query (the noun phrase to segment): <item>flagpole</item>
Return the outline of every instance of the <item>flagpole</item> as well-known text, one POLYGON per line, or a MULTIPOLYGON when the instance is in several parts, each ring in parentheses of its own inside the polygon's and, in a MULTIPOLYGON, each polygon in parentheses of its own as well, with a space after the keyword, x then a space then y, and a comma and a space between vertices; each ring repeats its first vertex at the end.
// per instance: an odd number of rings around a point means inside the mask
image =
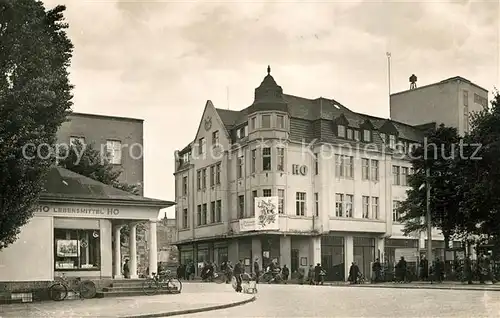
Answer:
POLYGON ((389 101, 389 105, 390 107, 390 103, 391 87, 391 54, 390 52, 386 52, 387 59, 388 75, 388 89, 389 101))

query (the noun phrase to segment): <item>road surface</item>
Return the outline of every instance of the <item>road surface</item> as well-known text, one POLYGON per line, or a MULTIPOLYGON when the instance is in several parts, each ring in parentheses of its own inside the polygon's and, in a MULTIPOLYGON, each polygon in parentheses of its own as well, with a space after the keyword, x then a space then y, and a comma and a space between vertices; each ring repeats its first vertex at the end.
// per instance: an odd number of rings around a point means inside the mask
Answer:
POLYGON ((500 291, 435 290, 413 289, 357 287, 280 285, 259 285, 259 292, 256 301, 238 307, 183 316, 188 318, 203 317, 315 317, 458 317, 500 317, 500 291))

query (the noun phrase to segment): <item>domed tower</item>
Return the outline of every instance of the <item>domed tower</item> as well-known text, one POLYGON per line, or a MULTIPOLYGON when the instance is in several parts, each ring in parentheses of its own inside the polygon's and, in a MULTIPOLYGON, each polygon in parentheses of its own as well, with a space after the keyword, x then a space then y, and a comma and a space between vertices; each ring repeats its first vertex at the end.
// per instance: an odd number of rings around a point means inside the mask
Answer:
POLYGON ((283 99, 283 91, 282 87, 278 85, 274 79, 270 74, 271 70, 268 65, 267 73, 259 87, 255 89, 254 101, 248 110, 248 115, 249 131, 250 137, 265 138, 277 138, 286 139, 288 136, 289 119, 287 102, 283 99))

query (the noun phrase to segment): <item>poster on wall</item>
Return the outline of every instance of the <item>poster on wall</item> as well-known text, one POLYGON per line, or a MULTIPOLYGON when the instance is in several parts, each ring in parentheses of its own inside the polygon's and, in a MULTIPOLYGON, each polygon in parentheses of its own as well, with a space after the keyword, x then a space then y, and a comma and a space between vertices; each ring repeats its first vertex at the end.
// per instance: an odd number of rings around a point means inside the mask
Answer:
POLYGON ((276 195, 275 197, 259 197, 255 198, 255 230, 259 231, 264 230, 279 230, 279 226, 278 205, 279 199, 276 195))
POLYGON ((248 218, 244 219, 240 219, 239 222, 240 232, 253 231, 255 230, 255 219, 253 218, 248 218))
POLYGON ((57 240, 57 247, 56 245, 57 251, 57 256, 60 257, 78 257, 78 253, 79 241, 77 240, 57 240))

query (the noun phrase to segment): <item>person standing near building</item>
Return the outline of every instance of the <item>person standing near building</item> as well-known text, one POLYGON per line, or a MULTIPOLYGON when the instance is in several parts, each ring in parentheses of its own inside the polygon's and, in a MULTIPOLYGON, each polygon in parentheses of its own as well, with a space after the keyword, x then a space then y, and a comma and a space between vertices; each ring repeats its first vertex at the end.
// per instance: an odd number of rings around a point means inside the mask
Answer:
POLYGON ((372 265, 373 277, 373 281, 374 283, 382 281, 381 280, 381 273, 382 267, 378 257, 376 258, 374 263, 372 265))
POLYGON ((421 259, 419 264, 420 270, 420 276, 422 281, 427 281, 429 277, 429 273, 428 268, 429 265, 428 260, 427 260, 425 255, 423 255, 421 259))
POLYGON ((124 278, 125 278, 129 279, 130 277, 129 260, 130 259, 126 259, 123 265, 123 274, 124 278))
POLYGON ((234 267, 233 274, 236 280, 236 289, 235 287, 236 292, 241 292, 242 290, 242 279, 241 275, 243 274, 242 263, 242 262, 240 259, 235 265, 234 267))
POLYGON ((397 280, 398 282, 403 283, 406 281, 407 263, 403 256, 401 258, 395 267, 395 269, 397 280))
POLYGON ((256 283, 260 282, 259 281, 260 270, 259 261, 258 263, 259 259, 257 258, 255 258, 254 262, 253 267, 256 283))
POLYGON ((472 262, 469 255, 467 255, 464 260, 464 266, 463 270, 464 274, 464 279, 465 281, 466 279, 468 284, 472 284, 472 278, 473 274, 472 269, 472 262))
POLYGON ((289 268, 288 268, 285 263, 285 265, 283 265, 282 272, 283 279, 285 284, 287 284, 288 279, 290 274, 289 268))

